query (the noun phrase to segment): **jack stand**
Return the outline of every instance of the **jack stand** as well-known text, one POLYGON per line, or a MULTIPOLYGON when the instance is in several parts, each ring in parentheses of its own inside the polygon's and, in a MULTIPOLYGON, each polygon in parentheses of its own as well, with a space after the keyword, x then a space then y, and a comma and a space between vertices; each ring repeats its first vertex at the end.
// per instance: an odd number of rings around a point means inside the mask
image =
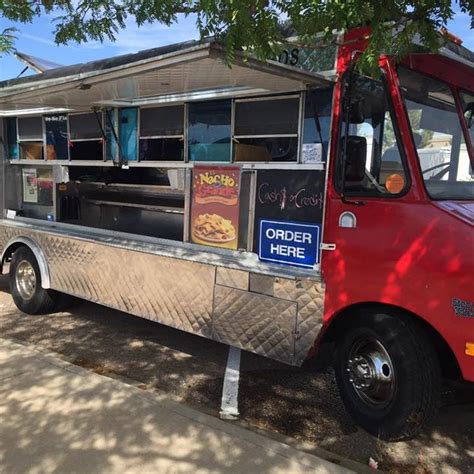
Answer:
POLYGON ((229 346, 229 351, 226 369, 224 379, 220 415, 220 419, 231 420, 237 420, 239 416, 238 405, 238 392, 239 388, 240 366, 241 350, 235 347, 229 346))

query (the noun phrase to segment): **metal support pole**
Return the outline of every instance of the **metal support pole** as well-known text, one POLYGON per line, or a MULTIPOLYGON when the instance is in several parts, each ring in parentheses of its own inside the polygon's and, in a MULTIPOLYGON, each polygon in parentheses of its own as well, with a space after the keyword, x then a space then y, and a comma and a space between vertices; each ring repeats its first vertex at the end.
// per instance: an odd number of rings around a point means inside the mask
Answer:
POLYGON ((220 415, 220 419, 235 420, 239 417, 238 404, 238 395, 240 371, 240 366, 241 350, 235 347, 229 346, 229 350, 227 364, 224 379, 220 415))

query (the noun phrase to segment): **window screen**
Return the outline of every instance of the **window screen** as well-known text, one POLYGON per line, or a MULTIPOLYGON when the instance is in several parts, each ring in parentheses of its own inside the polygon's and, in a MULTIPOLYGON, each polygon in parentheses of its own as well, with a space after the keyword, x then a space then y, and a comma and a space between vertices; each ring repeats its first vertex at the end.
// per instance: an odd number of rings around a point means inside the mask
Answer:
POLYGON ((42 117, 23 117, 18 119, 18 132, 19 140, 43 140, 43 136, 42 117))
POLYGON ((297 134, 298 130, 299 104, 299 97, 291 98, 250 101, 236 102, 235 107, 235 129, 234 134, 236 137, 241 136, 284 135, 288 135, 297 134))
POLYGON ((71 143, 70 150, 70 160, 103 160, 103 143, 100 139, 98 140, 94 140, 78 141, 71 143))
POLYGON ((140 110, 140 137, 157 137, 183 135, 184 131, 184 106, 170 106, 168 107, 146 108, 140 110))
POLYGON ((93 113, 86 113, 88 114, 70 115, 69 118, 70 136, 70 140, 98 139, 102 138, 101 129, 98 120, 102 123, 102 118, 101 114, 96 115, 93 113))
POLYGON ((183 161, 184 157, 184 151, 183 140, 180 138, 141 138, 139 145, 139 157, 140 161, 183 161))

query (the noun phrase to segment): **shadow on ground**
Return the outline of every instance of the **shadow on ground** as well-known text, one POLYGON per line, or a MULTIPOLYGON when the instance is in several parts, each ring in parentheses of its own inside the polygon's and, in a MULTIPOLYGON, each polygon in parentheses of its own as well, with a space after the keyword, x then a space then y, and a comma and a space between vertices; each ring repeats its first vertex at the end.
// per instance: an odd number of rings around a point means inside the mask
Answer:
MULTIPOLYGON (((296 369, 245 352, 243 356, 239 399, 242 418, 252 426, 314 444, 335 453, 366 464, 370 456, 379 461, 379 468, 392 472, 474 472, 474 391, 471 387, 447 385, 444 396, 444 406, 434 424, 416 440, 390 444, 377 440, 358 428, 347 415, 340 399, 332 372, 316 372, 305 369, 296 369)), ((13 305, 8 293, 5 277, 0 277, 0 336, 57 352, 76 364, 105 375, 122 378, 144 389, 172 394, 178 399, 209 413, 218 415, 227 350, 224 345, 93 304, 76 300, 70 312, 57 313, 49 316, 29 316, 19 313, 13 305)), ((141 431, 142 421, 140 426, 127 428, 120 436, 133 436, 133 428, 138 429, 137 436, 144 436, 143 443, 151 442, 141 431)), ((140 414, 146 421, 147 413, 140 414)))
POLYGON ((139 391, 124 390, 124 383, 111 381, 104 385, 102 377, 85 376, 74 369, 61 367, 22 352, 2 344, 0 352, 0 410, 2 422, 0 426, 0 463, 2 472, 9 473, 75 472, 79 473, 126 472, 261 472, 302 472, 306 466, 279 452, 248 443, 244 437, 233 437, 226 432, 210 428, 207 423, 196 422, 195 415, 187 413, 169 402, 157 404, 154 398, 143 397, 139 391), (22 377, 14 376, 23 370, 22 377))

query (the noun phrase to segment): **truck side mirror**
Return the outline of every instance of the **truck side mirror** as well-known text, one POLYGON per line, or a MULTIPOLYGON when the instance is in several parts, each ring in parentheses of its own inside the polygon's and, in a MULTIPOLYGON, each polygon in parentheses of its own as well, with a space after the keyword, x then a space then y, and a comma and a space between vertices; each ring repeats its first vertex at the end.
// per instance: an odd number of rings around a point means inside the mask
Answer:
POLYGON ((367 142, 365 137, 357 136, 348 136, 347 143, 345 161, 345 175, 344 177, 345 181, 359 182, 363 180, 365 176, 365 169, 367 154, 367 142))
POLYGON ((351 102, 349 110, 349 122, 353 124, 361 124, 365 122, 364 107, 363 100, 359 99, 352 102, 351 102))

